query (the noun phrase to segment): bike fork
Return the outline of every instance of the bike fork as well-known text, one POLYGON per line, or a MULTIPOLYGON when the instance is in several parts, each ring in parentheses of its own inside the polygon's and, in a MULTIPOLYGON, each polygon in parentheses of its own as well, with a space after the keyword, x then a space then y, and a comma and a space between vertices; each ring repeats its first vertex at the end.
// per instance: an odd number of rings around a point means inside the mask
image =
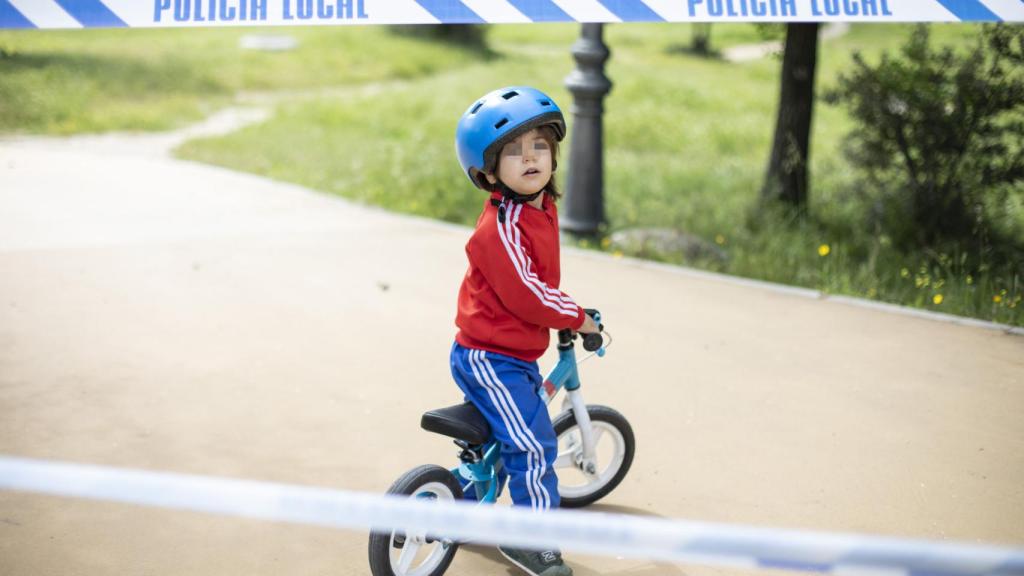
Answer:
POLYGON ((596 463, 596 450, 593 430, 585 402, 579 389, 567 390, 567 395, 564 404, 570 404, 580 431, 583 448, 582 461, 577 464, 585 474, 592 475, 597 474, 596 463))

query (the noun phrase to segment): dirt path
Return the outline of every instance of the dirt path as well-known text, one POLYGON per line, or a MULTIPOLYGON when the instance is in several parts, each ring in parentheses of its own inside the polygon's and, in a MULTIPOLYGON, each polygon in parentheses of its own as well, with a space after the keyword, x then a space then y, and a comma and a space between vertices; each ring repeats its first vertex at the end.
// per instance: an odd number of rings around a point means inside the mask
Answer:
MULTIPOLYGON (((459 400, 446 368, 456 290, 465 266, 462 250, 468 230, 362 207, 286 184, 168 158, 163 152, 178 136, 8 140, 0 142, 0 454, 376 491, 415 464, 453 462, 452 444, 417 429, 421 411, 459 400)), ((632 474, 598 509, 714 521, 1024 545, 1024 338, 988 329, 895 314, 675 269, 566 249, 564 287, 581 301, 601 307, 617 342, 604 360, 587 362, 583 374, 588 400, 616 407, 633 422, 639 446, 632 474)), ((365 535, 199 514, 0 492, 0 574, 346 575, 366 573, 365 535)), ((720 574, 728 571, 569 554, 578 575, 720 574)), ((458 555, 450 574, 509 574, 493 551, 474 547, 458 555)))

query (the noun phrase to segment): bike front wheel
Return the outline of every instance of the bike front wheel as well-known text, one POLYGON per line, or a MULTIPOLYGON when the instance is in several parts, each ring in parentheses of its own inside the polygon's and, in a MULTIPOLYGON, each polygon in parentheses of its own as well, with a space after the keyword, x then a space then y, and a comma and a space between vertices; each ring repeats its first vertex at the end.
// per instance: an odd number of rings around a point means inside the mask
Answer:
MULTIPOLYGON (((369 560, 371 573, 375 576, 440 576, 447 570, 458 548, 458 544, 449 539, 433 536, 421 530, 399 530, 384 532, 372 532, 369 541, 369 560)), ((423 465, 411 470, 398 479, 388 490, 388 494, 401 495, 427 500, 448 501, 460 501, 463 494, 458 482, 448 470, 436 465, 423 465)))
POLYGON ((591 423, 595 448, 594 466, 589 470, 584 461, 582 435, 575 414, 570 410, 559 415, 552 424, 558 440, 558 455, 554 464, 558 478, 558 487, 562 507, 571 508, 586 506, 604 497, 618 486, 630 468, 635 453, 635 439, 630 424, 619 412, 606 406, 588 405, 587 410, 591 423))

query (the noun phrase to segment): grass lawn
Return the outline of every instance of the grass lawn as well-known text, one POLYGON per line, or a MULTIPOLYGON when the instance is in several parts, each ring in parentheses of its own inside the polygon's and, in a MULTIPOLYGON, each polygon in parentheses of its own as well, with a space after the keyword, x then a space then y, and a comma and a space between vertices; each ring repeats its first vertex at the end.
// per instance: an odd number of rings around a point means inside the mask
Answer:
POLYGON ((32 30, 0 31, 0 131, 63 134, 117 130, 164 130, 191 123, 232 102, 240 91, 304 90, 419 77, 480 61, 485 57, 476 50, 408 37, 380 27, 310 27, 276 29, 222 28, 41 31, 32 30), (242 37, 267 34, 292 36, 298 47, 290 51, 273 52, 242 49, 242 37))
MULTIPOLYGON (((476 96, 501 85, 529 84, 545 90, 568 111, 572 101, 563 84, 574 63, 568 49, 578 36, 577 24, 492 26, 487 35, 492 54, 394 34, 382 28, 294 29, 300 48, 288 53, 254 53, 237 49, 239 38, 252 30, 128 31, 129 41, 140 33, 140 49, 124 60, 115 30, 85 40, 75 32, 40 34, 29 41, 19 33, 0 33, 0 129, 53 132, 130 128, 155 129, 186 122, 230 101, 241 90, 289 90, 362 84, 399 78, 407 80, 378 93, 338 92, 320 98, 283 101, 270 121, 224 137, 190 142, 178 151, 181 156, 292 182, 391 209, 472 225, 482 198, 460 172, 452 144, 455 121, 476 96), (22 103, 2 104, 9 92, 22 95, 22 103), (48 104, 42 86, 61 88, 48 104), (76 73, 76 57, 92 66, 76 73), (101 89, 111 76, 117 80, 113 90, 101 89), (84 94, 79 99, 62 95, 66 89, 84 94), (17 80, 4 80, 13 69, 17 80)), ((605 39, 613 53, 605 71, 615 86, 605 103, 605 170, 608 231, 660 227, 684 231, 724 250, 728 259, 687 259, 681 254, 644 252, 643 256, 735 274, 1024 326, 1022 272, 993 261, 987 270, 969 272, 960 265, 964 252, 904 255, 864 224, 865 205, 854 172, 842 154, 842 141, 852 124, 845 111, 819 102, 815 110, 811 163, 811 217, 795 222, 773 213, 754 213, 774 125, 780 63, 776 57, 740 64, 694 57, 679 50, 691 40, 688 26, 675 24, 606 25, 605 39)), ((908 25, 854 25, 848 35, 821 44, 817 84, 819 92, 834 85, 837 74, 850 67, 854 49, 876 59, 882 50, 896 51, 911 31, 908 25)), ((712 47, 762 41, 753 25, 714 25, 712 47)), ((933 43, 967 46, 979 31, 973 25, 933 25, 933 43)), ((1011 203, 1001 208, 1008 229, 1024 237, 1024 207, 1011 203)), ((593 248, 616 250, 607 240, 593 248)), ((562 155, 563 186, 567 154, 562 155)))

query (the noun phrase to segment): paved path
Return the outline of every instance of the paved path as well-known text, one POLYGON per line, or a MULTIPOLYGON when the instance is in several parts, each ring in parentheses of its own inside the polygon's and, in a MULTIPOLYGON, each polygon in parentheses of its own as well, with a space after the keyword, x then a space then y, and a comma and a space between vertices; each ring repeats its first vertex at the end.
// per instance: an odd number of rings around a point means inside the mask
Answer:
MULTIPOLYGON (((185 135, 0 140, 0 453, 33 457, 381 492, 403 471, 419 462, 451 463, 453 446, 417 428, 421 411, 459 400, 447 371, 455 294, 465 266, 462 250, 468 230, 366 208, 290 185, 168 158, 165 150, 185 135)), ((605 359, 588 362, 583 372, 588 400, 616 407, 631 419, 640 445, 631 475, 598 509, 713 521, 1023 545, 1024 536, 1024 338, 994 330, 893 314, 664 267, 566 249, 564 259, 565 288, 582 302, 601 307, 617 340, 605 359)), ((364 534, 22 494, 0 493, 0 574, 348 575, 366 573, 364 534)), ((719 574, 724 570, 569 555, 578 575, 719 574)), ((508 570, 491 549, 472 548, 458 555, 450 574, 506 574, 508 570)))
MULTIPOLYGON (((762 43, 738 45, 727 48, 722 51, 722 58, 731 62, 744 62, 761 59, 775 53, 782 52, 785 43, 780 39, 779 41, 767 41, 762 43)), ((824 42, 846 35, 849 31, 850 23, 831 23, 822 26, 819 36, 820 41, 824 42)))

